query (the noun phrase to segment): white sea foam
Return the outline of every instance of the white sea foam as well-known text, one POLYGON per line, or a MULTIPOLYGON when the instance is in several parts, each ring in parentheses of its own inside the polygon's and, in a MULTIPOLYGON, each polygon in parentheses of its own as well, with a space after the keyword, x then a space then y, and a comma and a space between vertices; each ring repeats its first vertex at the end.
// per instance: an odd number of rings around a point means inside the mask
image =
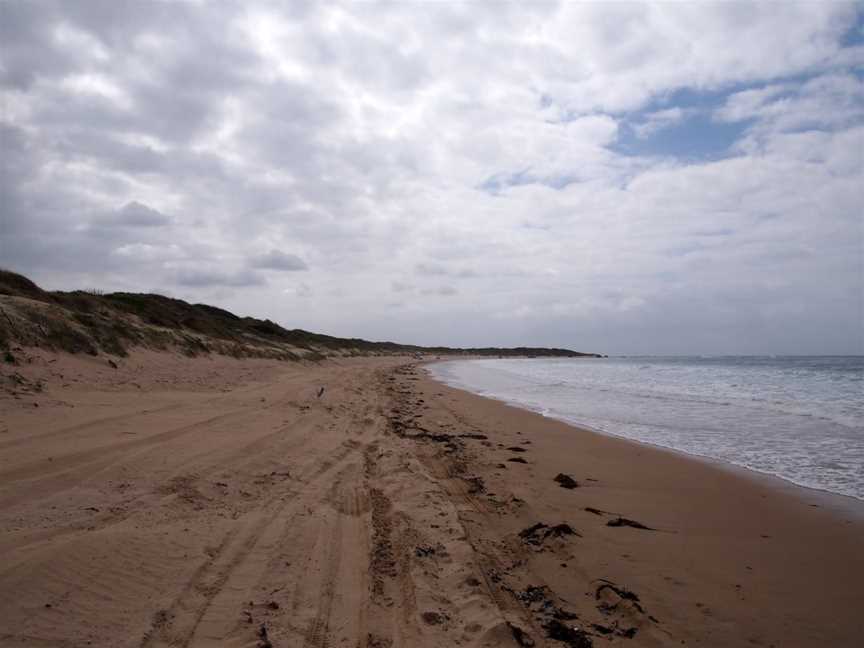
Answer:
POLYGON ((431 365, 432 373, 445 382, 558 418, 613 434, 727 462, 788 479, 799 484, 864 499, 864 357, 716 357, 656 358, 651 357, 599 359, 520 359, 452 361, 431 365))

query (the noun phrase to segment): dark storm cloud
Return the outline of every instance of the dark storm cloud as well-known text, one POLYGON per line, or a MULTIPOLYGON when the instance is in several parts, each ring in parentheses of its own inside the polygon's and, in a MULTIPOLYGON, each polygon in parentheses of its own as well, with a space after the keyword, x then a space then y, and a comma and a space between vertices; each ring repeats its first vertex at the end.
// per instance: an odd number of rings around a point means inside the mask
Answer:
POLYGON ((446 285, 438 286, 439 287, 425 289, 421 291, 421 294, 427 295, 438 296, 455 296, 458 292, 454 287, 446 285))
POLYGON ((115 224, 123 226, 140 227, 159 227, 168 225, 172 222, 169 217, 156 210, 136 201, 133 201, 128 203, 120 209, 114 217, 109 220, 106 224, 115 224))
POLYGON ((415 265, 415 274, 422 276, 447 276, 459 279, 465 279, 474 278, 480 276, 478 272, 470 268, 466 268, 452 269, 442 264, 434 263, 420 263, 415 265))
POLYGON ((251 258, 249 262, 250 266, 255 268, 285 271, 300 271, 309 269, 307 265, 299 256, 291 254, 287 254, 277 250, 273 250, 268 253, 251 258))
POLYGON ((432 263, 420 263, 415 266, 415 271, 418 275, 435 276, 441 276, 449 274, 447 268, 441 265, 432 263))
POLYGON ((176 281, 180 286, 196 288, 227 287, 237 288, 266 285, 266 280, 256 273, 249 271, 241 271, 233 273, 214 270, 182 270, 176 274, 176 281))

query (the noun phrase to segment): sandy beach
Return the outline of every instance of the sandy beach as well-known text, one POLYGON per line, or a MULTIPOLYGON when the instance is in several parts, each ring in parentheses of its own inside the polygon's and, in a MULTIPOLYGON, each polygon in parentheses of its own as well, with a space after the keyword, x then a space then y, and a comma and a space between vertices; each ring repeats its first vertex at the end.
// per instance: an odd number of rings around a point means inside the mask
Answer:
POLYGON ((5 368, 0 405, 0 646, 126 646, 347 647, 550 646, 857 646, 863 634, 864 504, 570 426, 436 383, 410 358, 357 358, 298 363, 210 356, 192 359, 173 354, 137 351, 112 365, 104 358, 33 351, 22 354, 14 373, 5 368))
POLYGON ((864 1, 526 2, 0 0, 0 648, 864 648, 864 74, 864 1))

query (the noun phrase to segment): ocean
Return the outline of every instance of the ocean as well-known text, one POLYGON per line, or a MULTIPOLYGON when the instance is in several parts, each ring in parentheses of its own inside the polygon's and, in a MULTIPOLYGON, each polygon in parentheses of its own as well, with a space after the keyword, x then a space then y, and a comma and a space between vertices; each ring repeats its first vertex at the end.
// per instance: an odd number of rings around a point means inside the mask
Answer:
POLYGON ((489 359, 445 361, 428 366, 434 376, 447 384, 606 433, 728 463, 784 478, 797 484, 864 500, 864 356, 826 357, 639 357, 592 359, 489 359))

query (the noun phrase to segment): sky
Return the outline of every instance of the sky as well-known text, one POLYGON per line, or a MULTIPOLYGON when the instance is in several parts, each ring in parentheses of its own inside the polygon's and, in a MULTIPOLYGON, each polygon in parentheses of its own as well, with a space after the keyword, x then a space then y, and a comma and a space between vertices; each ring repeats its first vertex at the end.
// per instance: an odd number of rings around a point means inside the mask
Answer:
POLYGON ((864 354, 864 4, 836 2, 631 4, 459 2, 318 3, 93 1, 53 2, 0 0, 0 266, 25 274, 47 289, 156 292, 327 334, 424 344, 557 346, 611 354, 864 354))

